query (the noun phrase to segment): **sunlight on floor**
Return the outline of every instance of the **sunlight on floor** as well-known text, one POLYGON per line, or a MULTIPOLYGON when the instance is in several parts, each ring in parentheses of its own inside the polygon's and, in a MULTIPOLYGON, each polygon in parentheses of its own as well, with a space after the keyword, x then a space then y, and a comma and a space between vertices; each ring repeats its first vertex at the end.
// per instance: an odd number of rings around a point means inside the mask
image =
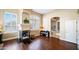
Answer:
POLYGON ((10 50, 18 50, 19 49, 18 45, 19 46, 17 43, 13 43, 15 44, 9 45, 3 48, 3 49, 10 50))
POLYGON ((41 48, 41 40, 37 40, 35 41, 30 44, 28 49, 31 50, 36 50, 41 48))

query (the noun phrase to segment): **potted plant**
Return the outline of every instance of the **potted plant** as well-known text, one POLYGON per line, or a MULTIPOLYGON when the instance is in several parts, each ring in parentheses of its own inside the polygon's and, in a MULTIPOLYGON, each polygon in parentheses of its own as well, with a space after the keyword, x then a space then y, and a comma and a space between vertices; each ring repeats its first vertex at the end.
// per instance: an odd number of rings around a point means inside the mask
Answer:
POLYGON ((28 21, 27 16, 24 20, 24 23, 29 23, 29 19, 28 21))

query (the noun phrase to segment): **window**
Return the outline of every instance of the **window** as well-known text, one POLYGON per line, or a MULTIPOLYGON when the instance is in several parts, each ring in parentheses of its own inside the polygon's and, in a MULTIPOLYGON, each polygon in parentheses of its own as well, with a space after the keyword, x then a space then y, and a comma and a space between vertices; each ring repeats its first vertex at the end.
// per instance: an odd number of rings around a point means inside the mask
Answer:
POLYGON ((39 30, 40 28, 40 17, 38 16, 32 15, 31 17, 30 15, 30 20, 31 30, 39 30))
POLYGON ((4 25, 3 29, 4 27, 4 32, 9 32, 9 33, 18 31, 17 30, 17 19, 15 14, 9 12, 5 12, 3 16, 4 16, 4 22, 3 20, 4 24, 3 27, 4 25))

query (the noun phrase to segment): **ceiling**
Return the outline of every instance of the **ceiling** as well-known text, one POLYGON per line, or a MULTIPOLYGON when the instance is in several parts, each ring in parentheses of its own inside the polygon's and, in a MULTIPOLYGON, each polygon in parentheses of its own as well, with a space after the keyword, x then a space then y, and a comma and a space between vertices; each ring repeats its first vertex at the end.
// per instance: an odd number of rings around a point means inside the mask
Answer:
POLYGON ((32 11, 42 14, 45 14, 55 10, 56 9, 32 9, 32 11))

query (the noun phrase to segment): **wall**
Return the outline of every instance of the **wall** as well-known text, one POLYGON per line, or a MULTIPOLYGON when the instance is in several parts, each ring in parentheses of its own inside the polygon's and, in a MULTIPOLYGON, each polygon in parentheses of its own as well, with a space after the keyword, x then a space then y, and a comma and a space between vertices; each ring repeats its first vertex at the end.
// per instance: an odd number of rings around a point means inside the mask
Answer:
POLYGON ((77 43, 78 45, 77 44, 79 50, 79 14, 78 12, 77 24, 77 43))
MULTIPOLYGON (((24 8, 23 13, 27 13, 28 14, 28 18, 32 15, 36 15, 40 17, 40 24, 41 22, 40 27, 42 27, 42 14, 37 13, 33 11, 30 9, 25 9, 24 8)), ((31 30, 31 35, 33 35, 38 36, 40 32, 40 29, 34 29, 36 30, 31 30)), ((24 25, 22 22, 22 26, 23 30, 30 30, 29 26, 30 28, 30 25, 28 24, 24 25)), ((24 17, 24 16, 23 15, 23 17, 24 17)))
POLYGON ((1 9, 0 11, 0 31, 2 31, 2 24, 1 13, 1 9))
MULTIPOLYGON (((31 15, 35 15, 39 16, 41 20, 40 21, 41 25, 40 23, 40 28, 42 25, 42 14, 37 13, 33 11, 30 9, 25 9, 24 8, 23 13, 26 13, 28 17, 28 19, 29 19, 31 15)), ((24 30, 27 29, 25 30, 31 29, 29 27, 31 26, 29 24, 25 25, 23 25, 23 22, 22 24, 23 26, 22 26, 24 30), (27 28, 24 27, 28 26, 27 27, 27 28)), ((41 30, 39 29, 38 29, 36 30, 41 30)), ((25 17, 24 15, 23 18, 25 17)))
MULTIPOLYGON (((24 29, 26 29, 30 26, 25 26, 27 25, 23 26, 20 24, 24 24, 22 22, 22 13, 24 12, 30 14, 28 15, 33 15, 31 14, 40 16, 41 20, 41 24, 42 22, 42 15, 38 13, 34 12, 30 9, 23 9, 25 10, 21 9, 0 9, 0 26, 3 27, 3 16, 4 12, 11 12, 16 14, 17 16, 18 24, 19 24, 21 25, 18 27, 24 27, 24 29)), ((8 40, 19 37, 19 32, 17 30, 17 33, 5 33, 3 32, 3 28, 1 28, 0 31, 2 31, 4 35, 3 36, 3 41, 8 40), (15 35, 16 34, 18 35, 15 35)), ((36 30, 32 31, 32 32, 37 35, 36 33, 39 32, 40 28, 39 30, 34 31, 36 30)), ((42 25, 43 24, 39 25, 42 26, 42 25)), ((17 29, 19 30, 19 28, 17 29)), ((21 29, 22 29, 23 28, 21 28, 21 29)))
MULTIPOLYGON (((67 10, 63 9, 61 10, 57 10, 53 11, 50 13, 44 14, 43 17, 43 24, 44 30, 48 30, 51 31, 51 23, 50 19, 53 17, 60 17, 60 39, 71 42, 76 43, 76 19, 78 15, 77 14, 77 10, 71 10, 73 9, 67 10), (71 35, 75 37, 74 38, 70 37, 72 38, 70 39, 66 37, 67 35, 67 30, 66 29, 70 30, 71 32, 71 28, 67 28, 68 24, 66 27, 66 25, 69 20, 73 22, 73 26, 72 24, 73 28, 73 34, 75 35, 71 35)), ((69 33, 70 35, 70 32, 69 33)))

